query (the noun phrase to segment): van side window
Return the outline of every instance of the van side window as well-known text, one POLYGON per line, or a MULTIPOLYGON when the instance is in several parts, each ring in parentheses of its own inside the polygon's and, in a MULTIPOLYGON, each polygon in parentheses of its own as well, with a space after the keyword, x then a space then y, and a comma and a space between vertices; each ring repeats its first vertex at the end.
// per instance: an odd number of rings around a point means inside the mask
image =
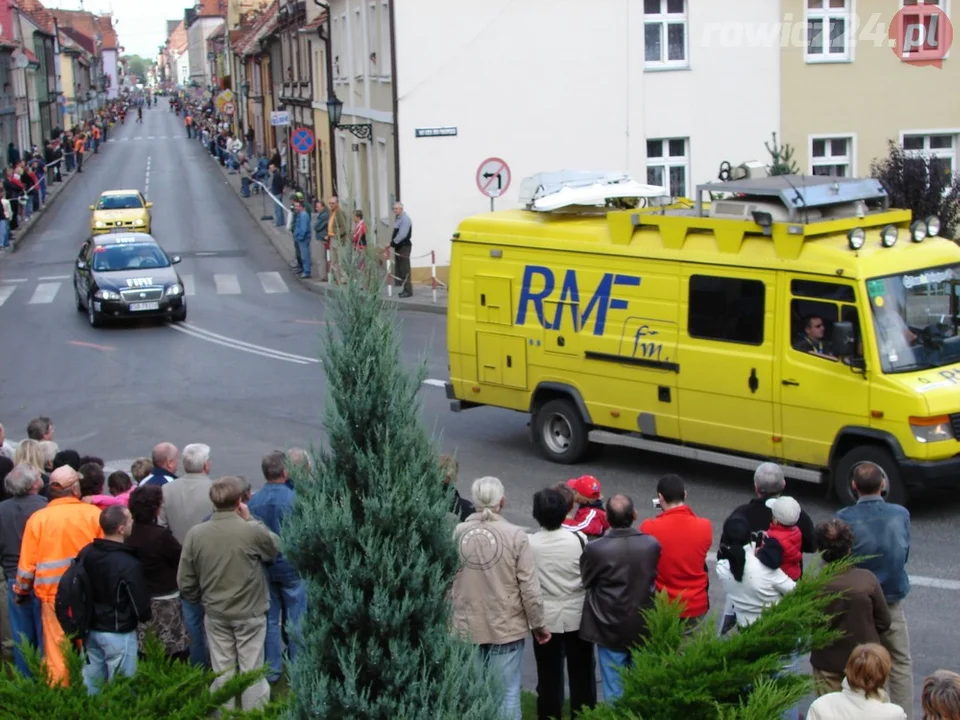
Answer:
POLYGON ((790 324, 791 330, 790 342, 794 351, 811 355, 823 360, 836 362, 839 358, 835 356, 831 343, 833 325, 839 320, 853 324, 859 346, 860 332, 855 291, 851 285, 803 280, 791 280, 792 295, 790 324))
POLYGON ((765 286, 761 281, 699 275, 690 277, 689 290, 688 332, 691 337, 726 342, 756 345, 763 344, 765 311, 765 286))

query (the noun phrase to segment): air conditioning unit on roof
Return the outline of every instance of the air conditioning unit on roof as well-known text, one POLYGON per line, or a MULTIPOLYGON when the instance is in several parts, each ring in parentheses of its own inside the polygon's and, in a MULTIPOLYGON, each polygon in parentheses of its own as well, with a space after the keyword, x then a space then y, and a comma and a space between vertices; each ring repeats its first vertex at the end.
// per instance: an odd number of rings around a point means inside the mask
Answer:
POLYGON ((519 195, 520 201, 527 210, 547 212, 577 207, 590 208, 606 208, 611 200, 622 199, 638 199, 643 206, 652 201, 670 203, 668 191, 662 187, 638 183, 625 173, 607 172, 562 171, 540 173, 522 180, 519 195))

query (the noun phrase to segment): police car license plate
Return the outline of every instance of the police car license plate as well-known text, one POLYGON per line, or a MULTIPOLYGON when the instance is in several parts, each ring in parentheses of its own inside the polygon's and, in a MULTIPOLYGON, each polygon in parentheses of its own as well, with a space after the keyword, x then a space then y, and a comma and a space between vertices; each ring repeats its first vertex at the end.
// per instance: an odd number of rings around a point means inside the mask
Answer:
POLYGON ((130 311, 142 311, 159 310, 159 302, 145 302, 143 303, 132 303, 129 307, 130 311))

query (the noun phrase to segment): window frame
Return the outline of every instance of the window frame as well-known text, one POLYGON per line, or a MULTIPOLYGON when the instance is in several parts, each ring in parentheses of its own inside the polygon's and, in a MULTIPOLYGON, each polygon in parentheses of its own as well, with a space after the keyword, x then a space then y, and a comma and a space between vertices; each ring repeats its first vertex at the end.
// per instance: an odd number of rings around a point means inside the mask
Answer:
POLYGON ((848 173, 845 177, 852 178, 857 176, 857 133, 851 132, 843 133, 825 133, 809 134, 808 139, 808 159, 809 171, 812 176, 816 167, 830 167, 843 164, 848 165, 848 173), (819 159, 814 157, 814 143, 821 140, 825 141, 842 140, 848 140, 847 156, 839 156, 829 155, 819 159), (845 160, 845 162, 836 162, 836 160, 845 160))
MULTIPOLYGON (((767 315, 768 309, 767 303, 768 285, 764 280, 750 277, 735 277, 728 275, 709 274, 705 267, 705 272, 694 272, 687 276, 686 300, 687 310, 685 320, 687 337, 692 340, 721 343, 759 348, 763 346, 769 339, 766 334, 767 315), (691 316, 694 308, 693 297, 693 283, 699 278, 706 278, 711 280, 741 283, 757 283, 762 290, 763 306, 760 315, 760 336, 757 342, 707 336, 693 333, 691 325, 691 316)), ((725 312, 728 308, 724 307, 724 318, 729 315, 725 312)), ((741 291, 738 296, 743 296, 741 291)))
MULTIPOLYGON (((938 129, 902 130, 898 139, 900 146, 904 148, 904 153, 909 157, 918 157, 922 155, 935 158, 945 157, 947 152, 942 149, 929 149, 929 143, 931 136, 952 136, 953 140, 952 147, 949 156, 952 162, 952 177, 960 173, 960 168, 957 163, 960 159, 960 128, 946 128, 938 129), (924 150, 906 150, 904 144, 906 136, 916 137, 921 135, 924 139, 924 150)), ((950 186, 945 187, 945 194, 949 194, 950 186)))
MULTIPOLYGON (((899 0, 900 11, 906 11, 910 7, 915 7, 919 5, 931 4, 940 7, 946 15, 948 19, 952 21, 951 6, 951 0, 919 0, 908 5, 905 0, 899 0)), ((911 54, 901 48, 900 53, 902 58, 906 61, 913 59, 918 60, 922 58, 924 52, 931 52, 921 50, 916 58, 911 58, 911 54)), ((943 60, 949 59, 951 50, 949 47, 942 57, 943 60)))
POLYGON ((660 12, 656 14, 646 12, 644 7, 643 16, 644 38, 644 71, 661 71, 690 69, 690 15, 689 0, 683 0, 683 14, 665 12, 669 0, 657 0, 660 4, 660 12), (680 60, 670 60, 666 57, 669 55, 668 25, 682 25, 684 32, 684 41, 683 46, 684 58, 680 60), (658 23, 660 27, 661 53, 661 59, 656 61, 646 60, 646 26, 658 23))
POLYGON ((803 49, 805 63, 810 64, 851 63, 855 61, 855 37, 853 25, 856 18, 856 0, 843 0, 845 5, 843 10, 828 7, 831 0, 821 0, 826 7, 818 9, 812 9, 808 6, 811 0, 803 0, 804 10, 804 44, 803 49), (830 20, 841 18, 845 21, 845 50, 843 54, 830 54, 829 49, 829 28, 830 20), (820 54, 810 54, 810 20, 820 20, 823 24, 824 41, 823 50, 820 54))
POLYGON ((379 13, 378 20, 380 32, 380 48, 378 56, 378 73, 380 81, 386 83, 392 81, 392 57, 390 13, 389 0, 382 0, 379 7, 379 13))
POLYGON ((652 142, 661 142, 664 155, 652 158, 647 154, 645 166, 647 173, 647 178, 649 182, 649 170, 651 166, 663 168, 665 186, 669 194, 673 196, 671 191, 669 171, 671 167, 684 167, 684 184, 683 193, 677 197, 690 197, 690 164, 691 157, 689 137, 673 136, 661 138, 649 138, 645 140, 646 145, 652 142), (670 156, 669 151, 669 141, 683 140, 684 144, 684 156, 670 156))

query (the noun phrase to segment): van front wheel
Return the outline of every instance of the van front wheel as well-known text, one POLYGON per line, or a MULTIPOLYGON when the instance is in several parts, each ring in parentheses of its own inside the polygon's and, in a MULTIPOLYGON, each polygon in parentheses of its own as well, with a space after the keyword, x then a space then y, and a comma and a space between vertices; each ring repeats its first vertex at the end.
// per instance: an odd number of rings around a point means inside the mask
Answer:
POLYGON ((558 464, 576 464, 584 458, 589 446, 588 429, 575 405, 567 399, 556 399, 548 402, 536 411, 533 421, 534 438, 545 458, 558 464))
POLYGON ((832 474, 832 483, 834 492, 840 502, 847 506, 856 504, 857 498, 852 486, 855 471, 861 465, 871 463, 878 466, 886 481, 886 501, 902 505, 908 501, 908 494, 901 478, 900 469, 892 454, 886 448, 874 445, 864 445, 848 451, 837 463, 832 474))

